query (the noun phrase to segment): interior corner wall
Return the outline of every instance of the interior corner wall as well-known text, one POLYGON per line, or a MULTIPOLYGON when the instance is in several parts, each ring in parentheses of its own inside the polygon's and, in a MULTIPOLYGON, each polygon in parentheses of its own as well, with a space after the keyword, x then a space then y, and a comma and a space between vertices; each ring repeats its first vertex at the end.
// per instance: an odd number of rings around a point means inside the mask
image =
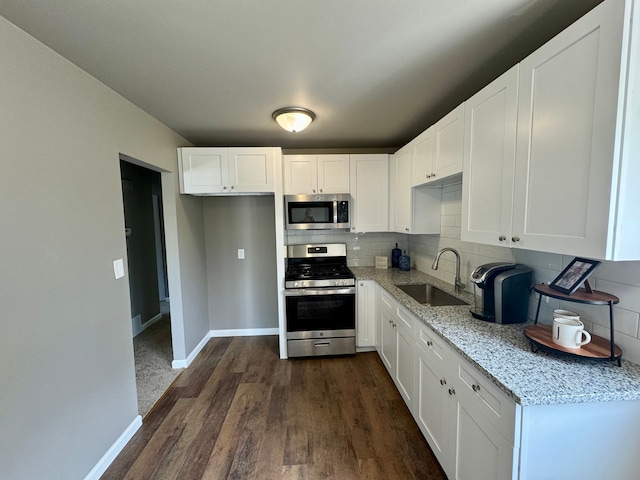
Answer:
POLYGON ((278 328, 278 320, 276 256, 275 214, 274 197, 271 195, 259 196, 204 197, 204 218, 208 280, 209 308, 211 330, 278 328), (238 249, 244 250, 245 259, 238 259, 238 249))
POLYGON ((2 148, 0 183, 0 248, 2 316, 0 342, 0 413, 0 478, 83 479, 138 416, 130 314, 128 278, 114 279, 113 260, 126 257, 119 158, 123 153, 163 173, 164 200, 170 287, 175 287, 175 293, 191 292, 186 306, 180 297, 172 306, 172 321, 180 321, 182 341, 175 349, 190 352, 209 330, 206 293, 193 284, 206 277, 201 202, 178 195, 176 148, 189 144, 180 136, 0 16, 0 144, 2 148))

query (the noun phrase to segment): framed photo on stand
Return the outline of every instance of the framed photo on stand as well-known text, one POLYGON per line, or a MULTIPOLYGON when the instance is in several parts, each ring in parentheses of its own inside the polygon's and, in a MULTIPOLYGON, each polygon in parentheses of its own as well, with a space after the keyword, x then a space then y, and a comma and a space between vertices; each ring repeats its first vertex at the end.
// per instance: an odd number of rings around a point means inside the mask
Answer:
POLYGON ((550 283, 549 287, 553 289, 569 295, 573 294, 587 279, 593 271, 601 262, 594 260, 577 257, 572 260, 562 272, 550 283))

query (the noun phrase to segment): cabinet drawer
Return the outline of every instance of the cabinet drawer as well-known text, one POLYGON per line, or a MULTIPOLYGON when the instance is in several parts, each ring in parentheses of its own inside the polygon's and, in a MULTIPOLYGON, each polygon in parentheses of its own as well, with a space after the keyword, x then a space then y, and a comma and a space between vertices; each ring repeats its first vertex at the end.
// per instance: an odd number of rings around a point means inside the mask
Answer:
POLYGON ((457 394, 469 399, 480 413, 513 445, 515 436, 515 423, 516 407, 515 402, 484 377, 473 367, 467 362, 458 356, 454 363, 455 369, 453 380, 457 394))
POLYGON ((408 312, 399 306, 397 306, 396 311, 396 315, 398 322, 402 327, 413 335, 413 315, 408 312))
POLYGON ((440 364, 444 362, 449 348, 440 337, 439 337, 427 326, 417 321, 418 328, 416 334, 416 342, 419 348, 425 352, 433 361, 440 364))
POLYGON ((380 306, 389 312, 393 314, 395 311, 395 307, 396 302, 391 295, 382 288, 380 288, 380 306))

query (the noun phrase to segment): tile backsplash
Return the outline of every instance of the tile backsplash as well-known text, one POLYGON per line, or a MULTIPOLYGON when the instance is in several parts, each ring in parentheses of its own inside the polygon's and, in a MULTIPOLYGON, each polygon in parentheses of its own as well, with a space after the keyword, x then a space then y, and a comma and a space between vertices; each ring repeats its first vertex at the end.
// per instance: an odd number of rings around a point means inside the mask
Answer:
MULTIPOLYGON (((472 271, 481 264, 500 261, 511 261, 533 267, 535 283, 547 283, 553 280, 575 256, 564 255, 485 245, 460 241, 462 184, 457 183, 442 187, 441 235, 410 235, 395 233, 378 233, 356 234, 347 232, 305 231, 287 231, 285 237, 287 244, 333 242, 346 243, 348 249, 347 260, 349 266, 374 266, 376 255, 391 257, 391 251, 397 242, 400 249, 407 250, 411 258, 412 267, 452 284, 455 277, 455 256, 450 253, 442 254, 438 270, 432 270, 431 266, 438 251, 444 247, 456 248, 461 256, 461 278, 470 290, 472 286, 468 279, 472 271)), ((602 262, 589 279, 592 288, 618 296, 621 301, 614 307, 615 327, 615 343, 623 349, 623 359, 640 364, 640 262, 602 262)), ((579 313, 587 331, 606 338, 610 338, 608 306, 587 305, 542 298, 539 322, 551 324, 553 308, 562 308, 579 313)), ((530 298, 529 317, 534 319, 538 298, 537 293, 532 293, 530 298)))

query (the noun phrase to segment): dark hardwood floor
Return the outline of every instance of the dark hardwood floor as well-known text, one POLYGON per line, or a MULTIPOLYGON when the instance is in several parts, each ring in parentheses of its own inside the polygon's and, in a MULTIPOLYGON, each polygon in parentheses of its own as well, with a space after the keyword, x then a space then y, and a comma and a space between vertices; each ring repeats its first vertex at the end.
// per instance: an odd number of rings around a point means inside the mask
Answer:
POLYGON ((283 360, 278 359, 278 339, 274 336, 211 339, 190 367, 185 370, 145 419, 143 425, 101 479, 178 479, 182 480, 211 479, 257 479, 261 480, 302 479, 442 480, 446 478, 375 352, 361 353, 354 356, 283 360))

